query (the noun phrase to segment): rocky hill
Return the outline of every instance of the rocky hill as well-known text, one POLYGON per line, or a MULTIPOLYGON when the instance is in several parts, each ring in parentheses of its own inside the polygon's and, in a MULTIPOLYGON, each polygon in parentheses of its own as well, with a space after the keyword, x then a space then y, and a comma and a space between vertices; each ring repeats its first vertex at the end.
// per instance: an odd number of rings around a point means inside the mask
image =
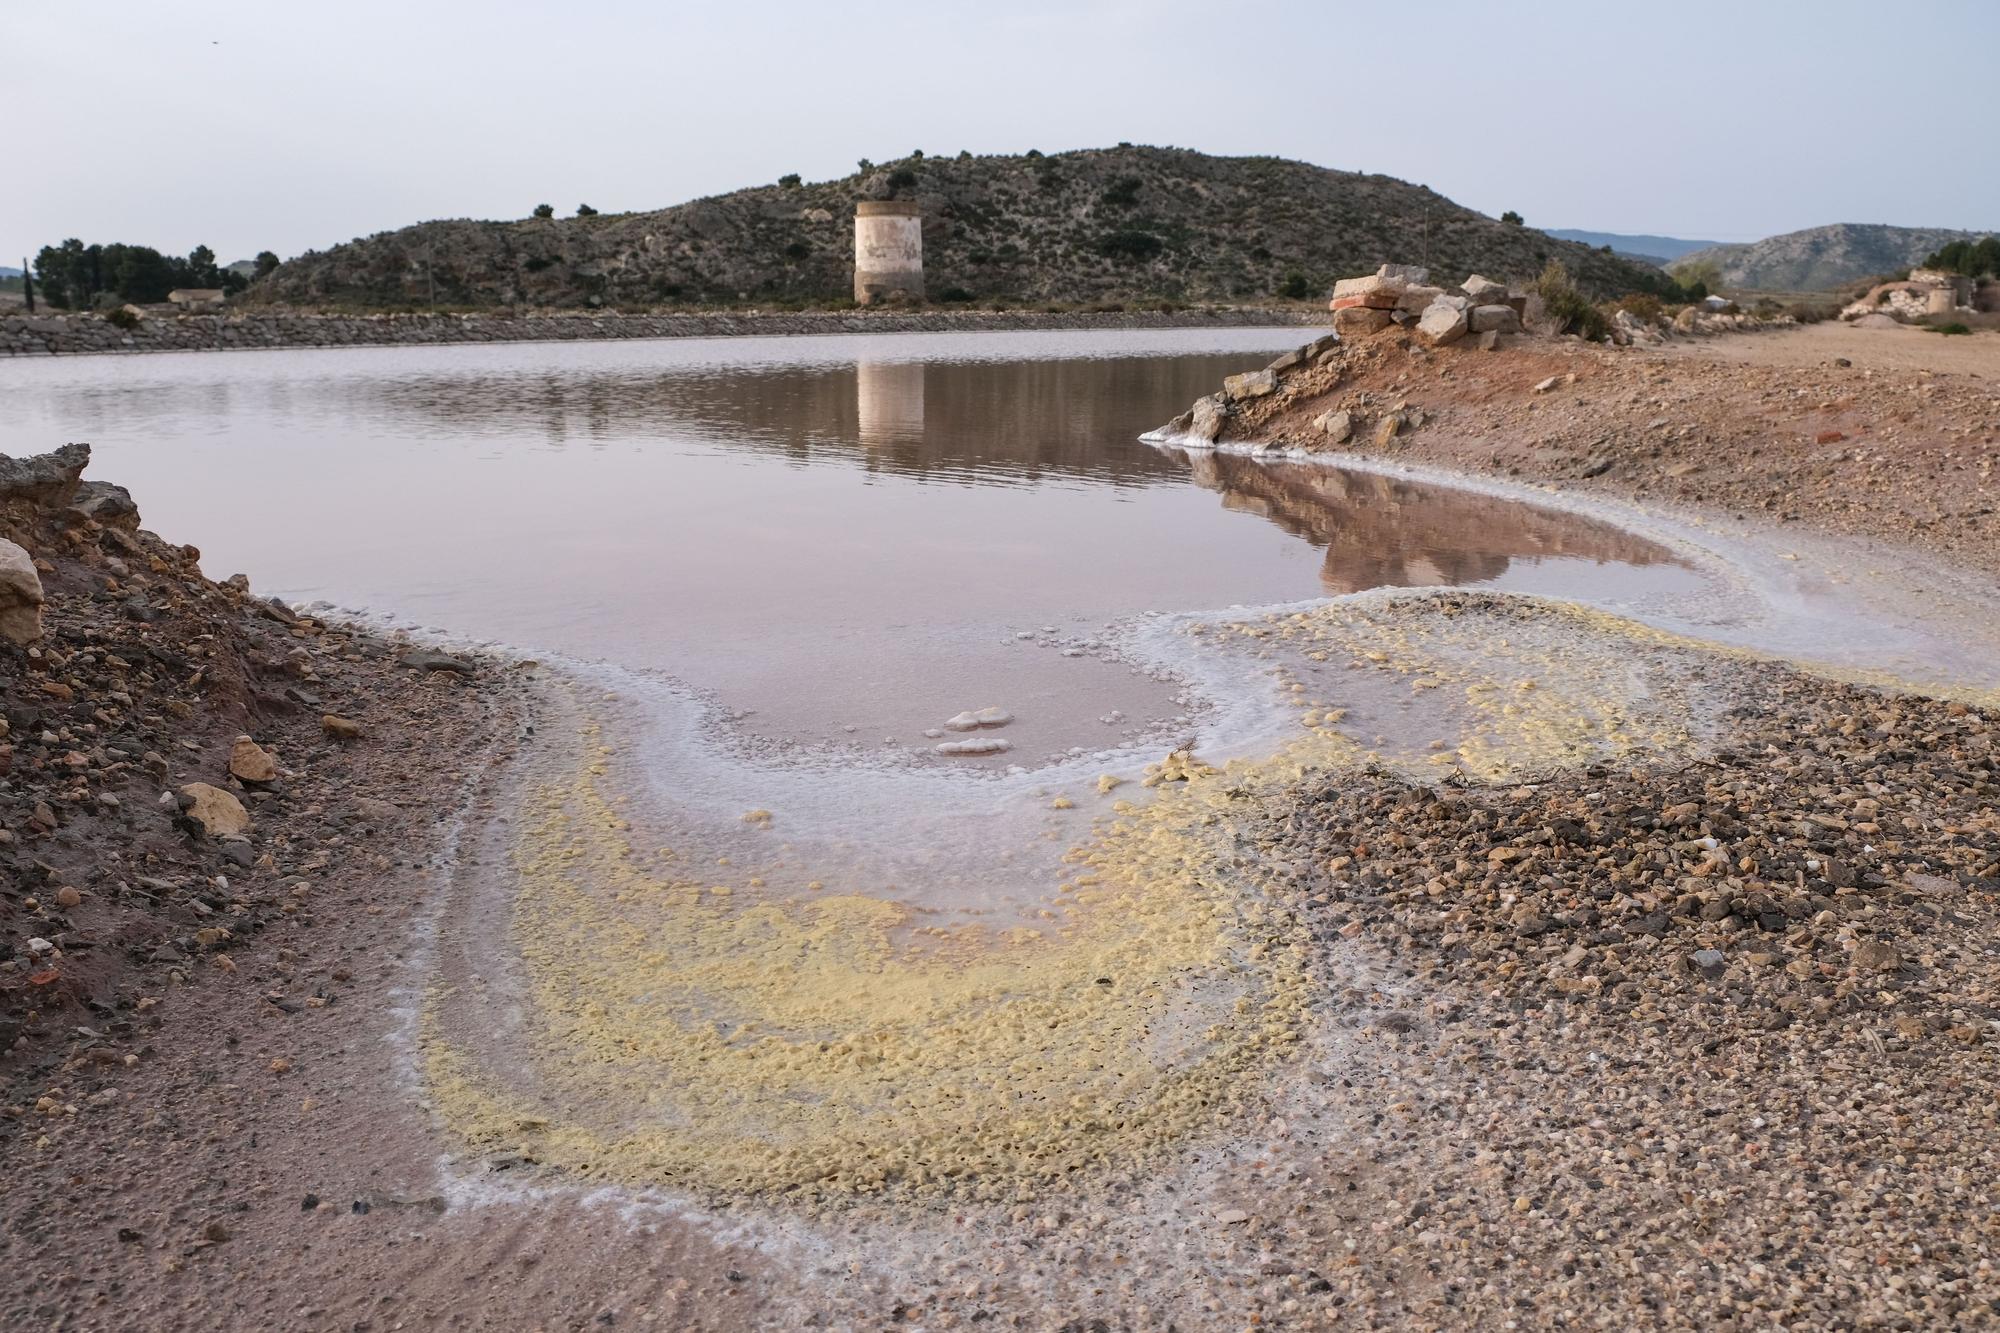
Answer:
POLYGON ((928 294, 936 302, 1252 301, 1283 293, 1322 297, 1336 278, 1372 271, 1385 261, 1424 263, 1441 273, 1523 280, 1559 257, 1593 293, 1611 296, 1659 277, 1625 260, 1477 214, 1419 185, 1273 158, 1223 158, 1185 150, 1122 146, 1049 155, 910 157, 821 183, 780 182, 644 213, 494 222, 455 220, 424 223, 296 257, 251 288, 250 300, 306 306, 372 307, 633 306, 843 301, 851 295, 852 213, 861 199, 912 198, 922 206, 928 294))
POLYGON ((1878 275, 1909 269, 1950 241, 1978 238, 1986 233, 1870 224, 1836 224, 1778 235, 1754 243, 1717 246, 1686 255, 1674 268, 1712 262, 1719 267, 1725 288, 1770 291, 1830 291, 1878 275))

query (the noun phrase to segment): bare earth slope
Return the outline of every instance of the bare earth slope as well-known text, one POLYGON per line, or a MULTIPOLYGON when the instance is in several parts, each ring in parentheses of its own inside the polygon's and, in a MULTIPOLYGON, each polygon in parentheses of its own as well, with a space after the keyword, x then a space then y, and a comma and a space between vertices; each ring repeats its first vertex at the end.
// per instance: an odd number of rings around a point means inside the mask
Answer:
POLYGON ((914 198, 923 208, 926 282, 932 300, 953 292, 980 301, 1237 300, 1271 297, 1297 272, 1313 294, 1399 255, 1423 255, 1443 269, 1482 272, 1503 281, 1530 278, 1551 257, 1565 261, 1588 289, 1610 296, 1644 283, 1648 270, 1612 256, 1474 213, 1420 185, 1274 158, 1225 158, 1175 148, 1125 147, 1048 155, 905 159, 834 181, 756 187, 641 214, 496 222, 456 220, 423 223, 293 258, 253 289, 251 299, 308 306, 652 305, 677 302, 838 301, 851 296, 853 206, 864 199, 914 198))

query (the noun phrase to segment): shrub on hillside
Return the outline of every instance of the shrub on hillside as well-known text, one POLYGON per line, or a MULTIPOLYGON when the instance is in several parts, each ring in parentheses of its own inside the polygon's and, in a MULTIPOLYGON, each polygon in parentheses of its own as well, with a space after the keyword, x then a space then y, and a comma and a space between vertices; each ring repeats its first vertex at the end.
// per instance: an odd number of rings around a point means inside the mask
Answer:
POLYGON ((1100 205, 1108 208, 1125 209, 1135 206, 1142 181, 1137 177, 1128 176, 1119 179, 1107 186, 1100 196, 1100 205))
POLYGON ((1549 319, 1556 323, 1559 332, 1574 332, 1588 340, 1600 340, 1608 333, 1609 325, 1604 315, 1576 285, 1567 268, 1559 261, 1551 260, 1536 280, 1535 289, 1543 302, 1549 319))
POLYGON ((546 203, 542 203, 535 206, 532 213, 532 217, 543 219, 553 218, 554 214, 553 205, 546 203))
POLYGON ((1665 315, 1665 306, 1660 297, 1648 292, 1628 294, 1617 301, 1614 308, 1625 311, 1642 320, 1651 323, 1659 322, 1665 315))
POLYGON ((1096 248, 1099 253, 1115 260, 1136 262, 1154 257, 1163 249, 1163 243, 1160 238, 1147 232, 1127 229, 1108 233, 1097 239, 1096 248))
POLYGON ((1700 302, 1709 295, 1711 288, 1704 275, 1710 268, 1704 265, 1678 275, 1643 268, 1633 274, 1635 291, 1655 296, 1666 305, 1682 305, 1700 302))

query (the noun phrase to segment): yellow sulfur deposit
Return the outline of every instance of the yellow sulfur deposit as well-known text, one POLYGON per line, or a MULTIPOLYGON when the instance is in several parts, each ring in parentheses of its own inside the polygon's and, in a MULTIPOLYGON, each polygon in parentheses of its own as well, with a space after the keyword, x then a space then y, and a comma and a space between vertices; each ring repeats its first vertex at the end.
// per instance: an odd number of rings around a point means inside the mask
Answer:
POLYGON ((978 1197, 1011 1197, 1084 1169, 1129 1165, 1217 1122, 1253 1083, 1246 1077, 1298 1040, 1306 1014, 1301 930, 1245 877, 1223 873, 1211 769, 1192 765, 1184 786, 1108 826, 1068 858, 1088 870, 1036 928, 914 931, 905 905, 868 894, 832 894, 800 904, 725 898, 642 866, 601 788, 610 779, 587 762, 570 781, 532 791, 516 848, 512 935, 521 1001, 514 1007, 464 985, 432 994, 425 1020, 425 1061, 441 1117, 474 1150, 520 1153, 580 1177, 695 1190, 814 1195, 951 1187, 978 1197))

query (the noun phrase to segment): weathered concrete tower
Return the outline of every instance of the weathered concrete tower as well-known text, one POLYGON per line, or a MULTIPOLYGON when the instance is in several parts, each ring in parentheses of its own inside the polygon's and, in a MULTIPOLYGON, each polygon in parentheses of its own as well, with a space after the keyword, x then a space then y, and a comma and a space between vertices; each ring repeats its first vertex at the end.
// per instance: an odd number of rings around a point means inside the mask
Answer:
POLYGON ((861 201, 856 208, 854 298, 858 304, 869 305, 898 295, 915 300, 924 299, 921 216, 915 201, 861 201))

